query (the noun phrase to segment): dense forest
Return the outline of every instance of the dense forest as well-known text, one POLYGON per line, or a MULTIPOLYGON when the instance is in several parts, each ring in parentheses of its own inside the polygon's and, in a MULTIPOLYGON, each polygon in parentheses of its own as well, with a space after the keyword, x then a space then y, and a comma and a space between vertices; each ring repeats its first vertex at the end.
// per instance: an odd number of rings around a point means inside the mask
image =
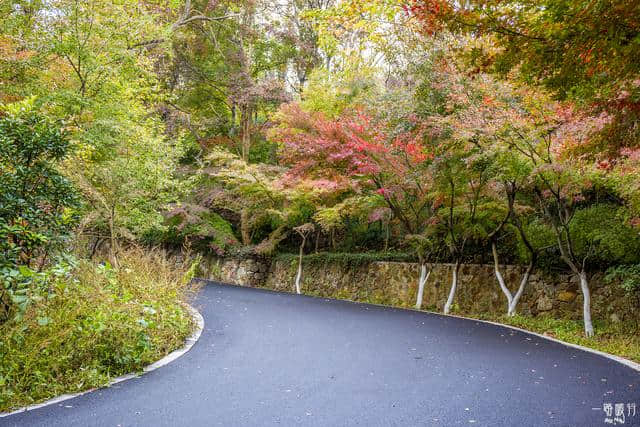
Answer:
POLYGON ((148 0, 5 0, 0 3, 0 320, 15 332, 27 318, 43 327, 52 319, 37 313, 43 299, 78 281, 78 270, 100 275, 107 282, 131 268, 132 251, 179 249, 221 256, 272 256, 279 253, 359 252, 420 262, 422 273, 417 287, 427 286, 429 263, 440 261, 455 264, 446 313, 455 300, 458 268, 465 263, 495 263, 497 281, 513 315, 530 273, 536 269, 565 270, 579 277, 584 303, 584 334, 594 335, 589 308, 589 276, 595 270, 609 270, 629 293, 640 289, 640 4, 623 0, 467 1, 464 6, 445 0, 148 0), (500 266, 506 263, 528 266, 520 284, 503 281, 500 266))

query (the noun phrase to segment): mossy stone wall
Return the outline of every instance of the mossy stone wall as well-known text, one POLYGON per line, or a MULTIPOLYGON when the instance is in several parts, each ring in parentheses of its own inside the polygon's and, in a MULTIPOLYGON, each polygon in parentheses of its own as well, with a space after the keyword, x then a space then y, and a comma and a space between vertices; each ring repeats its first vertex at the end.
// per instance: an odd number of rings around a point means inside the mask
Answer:
MULTIPOLYGON (((316 261, 304 264, 302 293, 316 296, 404 307, 414 307, 419 273, 419 264, 400 262, 366 262, 353 265, 337 262, 316 261)), ((518 307, 519 314, 534 316, 540 313, 548 313, 561 318, 582 319, 582 298, 577 277, 569 274, 550 274, 538 272, 533 274, 518 307)), ((208 278, 240 285, 266 288, 293 293, 296 268, 296 259, 261 260, 257 259, 225 259, 209 258, 206 269, 208 278)), ((506 299, 499 288, 492 265, 465 264, 460 267, 460 279, 454 307, 454 313, 476 315, 506 313, 506 299)), ((603 274, 595 272, 590 279, 593 318, 610 322, 628 322, 640 324, 640 302, 637 295, 628 294, 615 283, 607 284, 602 280, 603 274)), ((433 264, 431 274, 425 288, 423 309, 441 311, 448 295, 453 264, 433 264)), ((524 268, 517 266, 504 266, 503 273, 507 284, 513 291, 519 285, 524 268)))

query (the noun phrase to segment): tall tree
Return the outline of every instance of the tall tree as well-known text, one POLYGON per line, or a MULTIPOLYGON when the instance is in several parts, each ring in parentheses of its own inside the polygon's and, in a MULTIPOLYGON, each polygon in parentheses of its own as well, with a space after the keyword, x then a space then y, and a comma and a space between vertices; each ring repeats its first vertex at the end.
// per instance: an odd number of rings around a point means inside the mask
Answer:
POLYGON ((561 99, 573 99, 591 115, 598 116, 604 113, 607 118, 606 126, 594 136, 600 146, 600 150, 615 155, 620 147, 637 145, 640 114, 640 23, 637 18, 640 13, 640 4, 634 1, 616 0, 595 1, 569 0, 524 1, 516 0, 476 0, 461 2, 446 0, 411 0, 406 3, 406 9, 423 23, 425 31, 432 34, 445 29, 481 40, 481 43, 470 43, 468 49, 462 49, 473 64, 481 69, 490 69, 505 75, 513 70, 528 83, 543 85, 561 99))

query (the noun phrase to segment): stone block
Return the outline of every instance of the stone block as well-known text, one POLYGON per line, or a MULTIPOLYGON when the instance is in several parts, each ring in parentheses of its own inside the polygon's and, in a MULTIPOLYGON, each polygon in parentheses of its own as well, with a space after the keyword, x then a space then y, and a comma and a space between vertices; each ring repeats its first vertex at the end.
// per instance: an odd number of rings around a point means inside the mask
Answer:
POLYGON ((567 303, 572 302, 576 299, 577 295, 575 292, 567 291, 562 291, 557 294, 557 300, 567 303))
POLYGON ((545 311, 549 311, 553 309, 553 301, 545 295, 544 295, 538 299, 537 303, 537 307, 538 311, 542 312, 545 311))

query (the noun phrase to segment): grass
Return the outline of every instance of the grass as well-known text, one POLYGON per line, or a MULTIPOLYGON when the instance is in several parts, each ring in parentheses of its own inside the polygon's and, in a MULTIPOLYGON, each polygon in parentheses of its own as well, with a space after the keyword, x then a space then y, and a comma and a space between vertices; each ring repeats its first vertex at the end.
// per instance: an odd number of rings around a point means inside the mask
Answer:
POLYGON ((119 257, 120 269, 114 269, 81 259, 68 275, 52 278, 47 289, 32 296, 32 302, 20 321, 9 321, 0 327, 0 412, 31 404, 62 394, 78 392, 105 385, 113 378, 131 372, 138 371, 181 346, 194 329, 193 320, 184 305, 194 290, 187 277, 189 266, 179 266, 169 260, 160 252, 151 252, 136 249, 126 251, 119 257))
POLYGON ((530 317, 518 315, 511 317, 504 315, 472 315, 472 317, 484 320, 488 320, 516 327, 548 336, 570 343, 579 345, 622 357, 640 363, 640 336, 635 329, 627 326, 623 323, 607 323, 594 321, 595 336, 591 338, 586 338, 583 331, 583 325, 581 321, 554 318, 547 315, 540 315, 536 317, 530 317))
MULTIPOLYGON (((344 267, 356 268, 374 262, 382 261, 391 262, 417 262, 416 256, 412 254, 393 252, 372 252, 358 253, 321 252, 317 253, 306 254, 303 259, 303 265, 340 265, 344 267)), ((298 254, 293 254, 281 253, 275 256, 276 261, 293 262, 297 262, 298 258, 298 254)))

